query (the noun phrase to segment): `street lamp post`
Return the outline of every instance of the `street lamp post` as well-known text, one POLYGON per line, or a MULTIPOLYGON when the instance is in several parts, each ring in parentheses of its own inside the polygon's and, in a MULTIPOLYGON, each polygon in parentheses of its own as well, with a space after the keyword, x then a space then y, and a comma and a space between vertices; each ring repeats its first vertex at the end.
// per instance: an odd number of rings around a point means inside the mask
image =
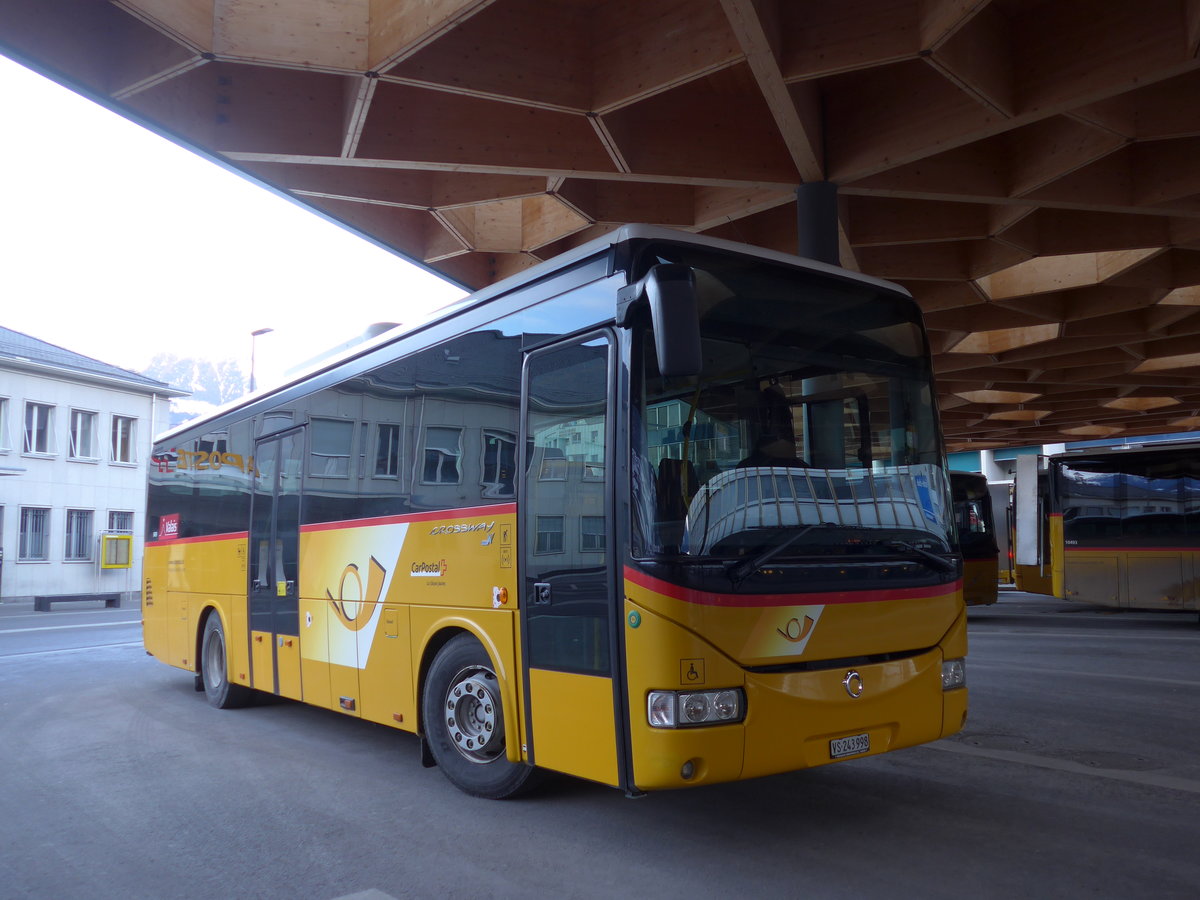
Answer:
POLYGON ((256 389, 255 374, 255 354, 257 337, 272 332, 273 328, 261 328, 251 332, 251 358, 249 380, 249 390, 252 394, 256 389))

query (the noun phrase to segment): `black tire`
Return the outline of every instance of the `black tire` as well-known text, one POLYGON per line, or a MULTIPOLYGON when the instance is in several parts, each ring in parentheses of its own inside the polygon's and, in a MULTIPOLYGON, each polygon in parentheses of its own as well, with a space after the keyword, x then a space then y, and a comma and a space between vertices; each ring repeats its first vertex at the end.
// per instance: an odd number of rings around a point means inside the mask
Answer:
POLYGON ((219 615, 213 612, 206 621, 201 645, 200 666, 204 692, 209 703, 216 708, 225 709, 241 707, 247 705, 253 697, 253 691, 243 686, 232 684, 229 680, 225 636, 219 615))
POLYGON ((471 795, 491 799, 502 799, 515 796, 532 788, 537 780, 534 767, 507 760, 504 732, 505 723, 499 683, 486 651, 472 635, 460 634, 450 640, 437 654, 427 674, 422 693, 422 722, 425 739, 434 758, 446 777, 461 790, 471 795))

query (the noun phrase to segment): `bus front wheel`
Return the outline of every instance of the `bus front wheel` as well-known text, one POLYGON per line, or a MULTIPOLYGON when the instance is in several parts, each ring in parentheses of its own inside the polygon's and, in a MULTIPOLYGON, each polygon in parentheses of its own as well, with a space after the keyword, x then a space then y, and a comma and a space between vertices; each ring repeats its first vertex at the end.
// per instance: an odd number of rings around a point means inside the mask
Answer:
POLYGON ((223 709, 245 706, 252 697, 250 689, 230 683, 228 676, 226 641, 220 617, 214 612, 209 615, 205 625, 201 647, 201 675, 204 692, 208 701, 212 706, 223 709))
POLYGON ((499 683, 486 651, 472 635, 460 633, 439 650, 428 672, 422 695, 422 722, 425 738, 436 762, 451 782, 468 794, 491 799, 501 799, 517 795, 533 786, 535 770, 526 764, 510 762, 506 756, 504 713, 499 683))

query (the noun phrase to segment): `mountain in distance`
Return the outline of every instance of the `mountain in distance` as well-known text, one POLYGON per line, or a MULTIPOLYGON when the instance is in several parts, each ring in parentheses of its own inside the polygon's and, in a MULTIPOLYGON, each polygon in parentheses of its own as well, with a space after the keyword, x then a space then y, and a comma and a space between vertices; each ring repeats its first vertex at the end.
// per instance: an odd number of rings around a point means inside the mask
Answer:
MULTIPOLYGON (((210 412, 247 394, 249 379, 234 359, 212 361, 161 353, 154 357, 142 374, 183 390, 192 391, 192 397, 171 400, 170 428, 210 412)), ((289 369, 289 373, 302 371, 398 327, 394 322, 379 322, 369 326, 361 333, 320 353, 314 357, 289 369)))
POLYGON ((183 390, 191 390, 192 396, 171 401, 170 428, 209 412, 247 393, 248 381, 237 362, 231 359, 213 361, 184 357, 163 353, 155 356, 142 374, 183 390))

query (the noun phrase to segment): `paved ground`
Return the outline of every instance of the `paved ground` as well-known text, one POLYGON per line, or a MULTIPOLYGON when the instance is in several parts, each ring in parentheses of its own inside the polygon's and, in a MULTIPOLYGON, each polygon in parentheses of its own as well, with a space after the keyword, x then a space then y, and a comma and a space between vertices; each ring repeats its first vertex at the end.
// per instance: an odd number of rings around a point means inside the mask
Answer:
POLYGON ((935 745, 774 778, 628 800, 613 790, 560 778, 532 798, 497 804, 457 793, 436 770, 421 769, 413 737, 284 701, 231 712, 214 710, 192 688, 192 678, 143 655, 136 611, 65 607, 34 614, 31 604, 0 604, 0 898, 309 898, 674 897, 1117 897, 1195 898, 1200 880, 1200 715, 1200 630, 1196 615, 1116 613, 1008 592, 997 605, 971 613, 971 718, 964 733, 935 745))

